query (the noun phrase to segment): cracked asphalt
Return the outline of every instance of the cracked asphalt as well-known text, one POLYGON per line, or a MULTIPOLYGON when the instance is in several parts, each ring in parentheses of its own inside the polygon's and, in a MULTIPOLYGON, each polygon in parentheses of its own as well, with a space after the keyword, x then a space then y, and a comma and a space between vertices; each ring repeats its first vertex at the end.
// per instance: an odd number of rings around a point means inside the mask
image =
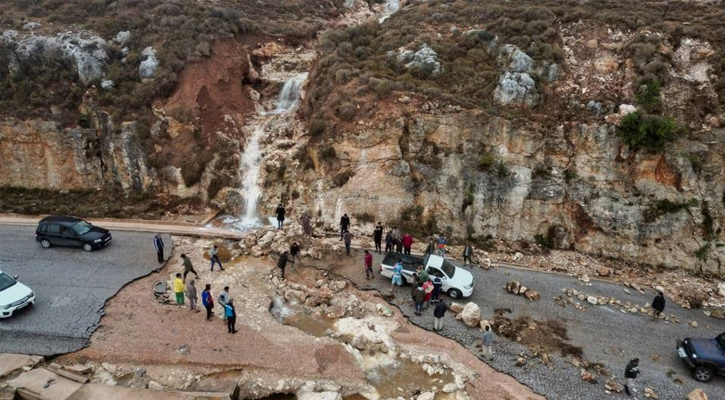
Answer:
MULTIPOLYGON (((568 304, 564 307, 555 304, 554 297, 562 294, 562 288, 569 288, 597 296, 606 296, 641 305, 649 304, 656 293, 653 289, 644 288, 644 295, 632 290, 626 294, 623 285, 605 281, 592 280, 589 285, 570 276, 498 266, 489 270, 477 268, 469 269, 473 274, 476 284, 472 297, 458 301, 463 304, 472 301, 480 306, 483 318, 491 319, 496 308, 509 308, 513 312, 506 316, 510 318, 526 315, 538 320, 554 319, 563 322, 568 330, 569 342, 584 349, 584 357, 591 362, 602 363, 620 384, 624 383, 623 373, 627 360, 639 356, 641 373, 637 381, 640 392, 646 387, 652 387, 662 400, 683 398, 694 388, 700 387, 712 398, 725 398, 725 378, 717 377, 711 383, 699 383, 690 378, 690 372, 678 358, 675 349, 676 340, 688 337, 714 337, 725 330, 725 322, 708 317, 700 310, 683 309, 673 302, 668 302, 665 313, 676 315, 681 323, 652 322, 647 315, 623 313, 613 306, 594 306, 578 301, 589 308, 583 312, 568 304), (540 292, 541 300, 533 303, 524 297, 507 293, 503 288, 509 280, 517 280, 526 286, 540 292), (687 325, 691 321, 697 321, 697 329, 687 325), (674 378, 681 380, 681 384, 675 383, 674 378)), ((580 369, 573 366, 567 358, 552 354, 552 366, 543 365, 537 358, 531 358, 523 368, 514 365, 520 354, 533 354, 527 347, 502 337, 496 337, 493 361, 484 360, 496 369, 509 374, 547 398, 560 400, 607 399, 613 396, 604 392, 605 377, 599 377, 599 384, 593 385, 580 379, 580 369)), ((365 280, 361 250, 356 250, 350 259, 342 255, 330 270, 354 282, 358 288, 389 293, 390 280, 377 275, 374 280, 365 280)), ((480 340, 480 330, 467 327, 447 313, 441 334, 457 341, 482 359, 480 349, 476 347, 480 340)), ((397 297, 391 301, 415 324, 430 330, 433 325, 432 310, 415 317, 410 299, 411 286, 407 285, 397 291, 397 297)), ((374 253, 374 266, 379 266, 383 256, 374 253)))
MULTIPOLYGON (((154 233, 112 231, 113 239, 110 245, 105 248, 88 253, 79 248, 53 247, 45 250, 35 241, 34 234, 35 227, 21 226, 0 226, 0 269, 11 275, 19 275, 18 280, 36 292, 36 304, 19 311, 10 318, 0 320, 0 353, 12 353, 35 354, 47 356, 79 350, 88 344, 92 333, 98 326, 105 302, 116 294, 124 285, 161 267, 157 260, 152 240, 154 233)), ((171 252, 172 240, 169 235, 162 235, 166 246, 166 257, 171 252)))

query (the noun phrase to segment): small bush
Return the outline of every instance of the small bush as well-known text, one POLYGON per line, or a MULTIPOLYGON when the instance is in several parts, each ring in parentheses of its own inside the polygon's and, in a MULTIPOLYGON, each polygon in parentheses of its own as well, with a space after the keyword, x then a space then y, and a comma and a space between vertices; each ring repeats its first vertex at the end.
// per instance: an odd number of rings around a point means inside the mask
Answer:
POLYGON ((477 166, 480 171, 488 171, 488 172, 492 171, 495 166, 497 159, 494 153, 489 152, 483 155, 479 160, 477 166))
POLYGON ((320 159, 324 161, 330 161, 334 159, 337 155, 334 147, 332 146, 328 146, 320 152, 320 159))
POLYGON ((358 214, 353 214, 353 217, 362 222, 374 223, 376 219, 374 215, 367 212, 362 213, 358 214))
POLYGON ((578 178, 578 175, 576 171, 572 169, 566 169, 564 172, 564 178, 567 183, 578 178))
POLYGON ((309 131, 312 136, 315 137, 321 136, 324 133, 326 129, 326 124, 324 120, 320 119, 312 119, 309 125, 309 131))
POLYGON ((660 91, 661 85, 657 80, 644 85, 643 84, 635 95, 635 101, 645 109, 648 113, 657 114, 662 112, 661 92, 660 91))
POLYGON ((640 112, 635 112, 625 116, 619 126, 618 132, 624 143, 628 145, 632 150, 647 149, 655 152, 659 152, 663 151, 666 144, 672 141, 682 132, 682 128, 671 118, 666 118, 653 115, 644 114, 640 112))

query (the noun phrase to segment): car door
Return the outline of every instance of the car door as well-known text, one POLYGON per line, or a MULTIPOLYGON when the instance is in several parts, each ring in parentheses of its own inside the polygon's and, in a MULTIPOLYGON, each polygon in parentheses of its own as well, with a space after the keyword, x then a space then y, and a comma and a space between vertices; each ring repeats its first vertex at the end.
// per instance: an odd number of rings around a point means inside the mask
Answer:
POLYGON ((717 363, 720 370, 720 373, 725 374, 725 333, 723 333, 716 338, 720 352, 720 356, 717 359, 717 363))
POLYGON ((62 235, 66 246, 78 247, 82 246, 82 242, 81 238, 71 227, 63 226, 61 229, 62 235))
POLYGON ((49 240, 52 245, 61 246, 65 245, 63 238, 61 234, 61 225, 54 223, 48 223, 46 228, 45 237, 49 240))

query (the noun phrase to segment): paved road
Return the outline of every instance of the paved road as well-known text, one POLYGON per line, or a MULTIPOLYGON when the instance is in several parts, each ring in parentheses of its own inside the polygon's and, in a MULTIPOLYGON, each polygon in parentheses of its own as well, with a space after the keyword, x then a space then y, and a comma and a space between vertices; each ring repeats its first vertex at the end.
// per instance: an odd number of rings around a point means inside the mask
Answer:
MULTIPOLYGON (((590 361, 602 363, 623 383, 623 369, 630 358, 639 357, 642 373, 639 379, 640 390, 647 386, 652 387, 661 399, 680 399, 697 386, 703 388, 711 398, 725 399, 725 378, 718 377, 708 385, 694 381, 675 353, 675 340, 689 336, 713 337, 725 330, 725 322, 709 318, 700 310, 686 310, 669 301, 665 313, 675 314, 682 323, 676 324, 649 321, 649 317, 639 314, 625 314, 610 306, 589 306, 587 311, 580 311, 569 305, 563 308, 554 303, 553 298, 562 294, 561 288, 573 288, 593 295, 610 297, 640 305, 648 304, 656 294, 653 289, 646 290, 644 296, 632 290, 630 294, 624 293, 624 286, 607 282, 591 281, 591 287, 570 276, 502 267, 486 271, 479 268, 470 269, 476 282, 473 296, 461 302, 474 301, 481 307, 484 318, 491 319, 495 308, 508 308, 514 311, 510 318, 527 315, 537 320, 552 319, 562 321, 568 329, 570 343, 584 348, 584 357, 590 361), (508 293, 502 288, 509 280, 517 280, 526 286, 540 292, 541 300, 535 303, 508 293), (695 320, 699 326, 695 329, 686 324, 695 320), (673 383, 674 377, 683 380, 683 385, 673 383), (654 354, 660 355, 659 362, 652 359, 654 354)), ((561 357, 553 357, 553 370, 535 361, 523 368, 514 367, 515 361, 522 352, 532 354, 523 345, 498 337, 495 358, 489 363, 496 369, 508 373, 548 398, 564 400, 607 399, 612 396, 605 393, 602 378, 597 386, 580 380, 580 370, 561 357)), ((365 280, 361 252, 357 250, 350 262, 343 261, 335 271, 351 280, 361 289, 374 289, 387 294, 390 287, 389 279, 378 276, 372 281, 365 280)), ((473 346, 479 342, 479 330, 465 327, 462 323, 448 318, 442 335, 453 339, 480 355, 480 351, 473 346)), ((425 313, 420 317, 415 316, 410 301, 410 286, 406 286, 393 301, 413 323, 430 330, 433 324, 432 312, 425 313)), ((374 265, 379 265, 383 255, 374 254, 374 265)))
MULTIPOLYGON (((152 243, 153 233, 123 232, 112 231, 114 237, 109 247, 88 253, 80 249, 55 247, 43 250, 34 240, 34 227, 22 226, 0 226, 0 269, 11 275, 19 275, 19 280, 35 291, 37 298, 35 306, 23 309, 11 318, 0 320, 0 353, 5 352, 46 355, 53 355, 77 350, 87 345, 91 334, 96 328, 102 314, 105 302, 114 295, 127 283, 160 267, 152 243)), ((168 235, 164 239, 169 254, 173 242, 168 235)))

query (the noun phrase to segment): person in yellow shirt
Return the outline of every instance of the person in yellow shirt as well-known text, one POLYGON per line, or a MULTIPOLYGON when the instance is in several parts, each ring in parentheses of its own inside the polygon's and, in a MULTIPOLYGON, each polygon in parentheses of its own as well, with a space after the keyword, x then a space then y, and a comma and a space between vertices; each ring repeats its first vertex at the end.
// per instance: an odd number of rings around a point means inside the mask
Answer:
POLYGON ((184 305, 184 295, 185 285, 182 279, 182 273, 177 273, 173 283, 176 301, 177 305, 181 306, 184 305))

